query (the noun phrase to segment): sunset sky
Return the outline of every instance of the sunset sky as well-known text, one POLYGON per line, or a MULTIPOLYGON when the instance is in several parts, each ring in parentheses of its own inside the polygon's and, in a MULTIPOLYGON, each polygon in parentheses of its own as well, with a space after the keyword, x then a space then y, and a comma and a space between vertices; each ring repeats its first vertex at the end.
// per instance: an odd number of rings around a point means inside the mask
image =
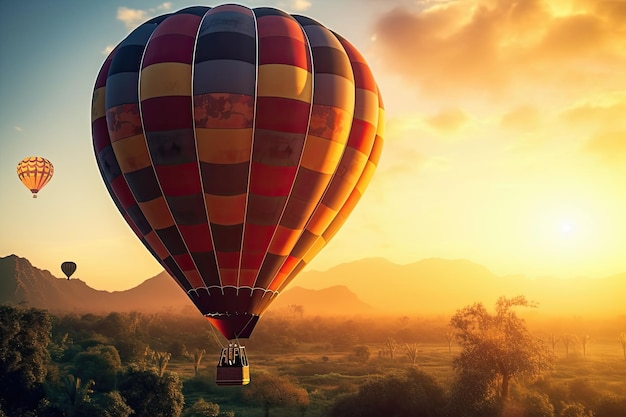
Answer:
MULTIPOLYGON (((352 42, 370 63, 384 98, 387 116, 384 152, 371 185, 346 225, 307 269, 320 270, 364 257, 383 257, 402 264, 433 257, 467 259, 482 264, 498 275, 523 274, 532 277, 604 277, 626 271, 626 1, 578 0, 413 0, 272 0, 239 2, 250 7, 269 6, 314 18, 352 42)), ((121 218, 106 190, 95 161, 91 138, 91 98, 95 78, 108 52, 134 28, 151 17, 195 4, 218 5, 212 2, 130 0, 106 1, 59 0, 36 5, 26 2, 2 2, 0 9, 0 199, 0 256, 16 254, 61 278, 60 263, 71 259, 79 265, 75 276, 94 288, 111 291, 129 289, 163 270, 121 218), (26 156, 44 156, 55 165, 55 176, 35 200, 17 178, 16 164, 26 156)))

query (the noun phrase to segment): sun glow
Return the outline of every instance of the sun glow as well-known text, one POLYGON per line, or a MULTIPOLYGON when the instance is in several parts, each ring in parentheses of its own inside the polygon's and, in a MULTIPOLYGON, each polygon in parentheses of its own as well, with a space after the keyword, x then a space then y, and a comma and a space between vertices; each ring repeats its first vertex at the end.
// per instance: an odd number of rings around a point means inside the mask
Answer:
POLYGON ((561 236, 566 237, 574 237, 576 233, 577 229, 576 225, 574 220, 569 218, 563 218, 558 221, 557 227, 557 231, 561 236))

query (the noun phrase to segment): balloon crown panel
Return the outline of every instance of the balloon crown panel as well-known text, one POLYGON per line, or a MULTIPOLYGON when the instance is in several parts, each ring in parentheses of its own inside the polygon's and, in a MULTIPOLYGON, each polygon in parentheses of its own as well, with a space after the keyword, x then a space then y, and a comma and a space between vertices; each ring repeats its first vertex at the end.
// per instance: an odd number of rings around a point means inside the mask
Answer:
POLYGON ((114 49, 103 64, 95 84, 92 106, 92 136, 97 162, 108 191, 125 220, 147 248, 210 321, 227 338, 249 337, 258 319, 274 299, 338 231, 362 195, 378 163, 383 141, 384 112, 382 100, 371 70, 359 52, 348 41, 310 18, 289 14, 273 8, 251 8, 230 4, 213 7, 194 7, 154 18, 138 27, 114 49))

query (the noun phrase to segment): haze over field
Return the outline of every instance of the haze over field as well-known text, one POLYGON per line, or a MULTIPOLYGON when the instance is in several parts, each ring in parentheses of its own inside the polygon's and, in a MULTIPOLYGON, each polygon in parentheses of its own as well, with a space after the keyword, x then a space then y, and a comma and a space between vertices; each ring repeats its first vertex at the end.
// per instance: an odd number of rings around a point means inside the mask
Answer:
MULTIPOLYGON (((383 96, 387 115, 385 145, 377 172, 358 207, 343 228, 306 271, 318 271, 363 258, 384 258, 401 265, 428 258, 471 259, 498 277, 520 274, 537 280, 537 297, 566 293, 574 284, 541 278, 611 277, 626 273, 626 117, 626 10, 624 3, 595 0, 521 1, 510 0, 388 1, 269 0, 264 4, 310 16, 351 40, 370 63, 383 96)), ((97 289, 113 291, 132 288, 163 270, 124 222, 109 197, 98 172, 91 141, 90 104, 95 77, 108 51, 137 25, 155 15, 178 10, 198 2, 141 0, 123 4, 62 1, 39 4, 36 13, 24 1, 2 6, 0 17, 0 88, 5 101, 0 117, 0 194, 2 198, 0 257, 15 253, 61 277, 60 263, 71 259, 79 265, 75 275, 97 289), (45 156, 55 164, 55 176, 35 201, 15 176, 16 163, 29 154, 45 156)), ((626 293, 624 280, 616 279, 612 294, 626 293)), ((436 280, 421 283, 423 292, 441 285, 436 280)), ((261 1, 242 1, 250 7, 261 6, 261 1)), ((371 279, 360 274, 349 279, 371 279)))
MULTIPOLYGON (((556 278, 530 279, 520 276, 497 276, 481 265, 464 260, 428 259, 405 265, 397 265, 383 258, 360 260, 339 265, 323 272, 315 271, 304 272, 296 284, 289 286, 273 303, 267 314, 284 314, 294 305, 300 305, 307 316, 398 316, 402 315, 447 317, 460 308, 479 302, 490 307, 500 297, 525 296, 536 305, 535 309, 524 311, 536 317, 550 318, 563 317, 583 317, 587 319, 617 319, 626 317, 620 289, 626 279, 625 274, 599 279, 575 279, 565 280, 556 278)), ((31 306, 49 309, 55 312, 87 312, 98 313, 138 311, 150 313, 168 311, 175 313, 185 312, 201 316, 185 294, 164 271, 154 277, 148 277, 138 286, 128 290, 111 292, 92 289, 87 280, 75 279, 67 280, 31 264, 29 260, 12 255, 0 259, 0 303, 17 304, 24 300, 31 306)))

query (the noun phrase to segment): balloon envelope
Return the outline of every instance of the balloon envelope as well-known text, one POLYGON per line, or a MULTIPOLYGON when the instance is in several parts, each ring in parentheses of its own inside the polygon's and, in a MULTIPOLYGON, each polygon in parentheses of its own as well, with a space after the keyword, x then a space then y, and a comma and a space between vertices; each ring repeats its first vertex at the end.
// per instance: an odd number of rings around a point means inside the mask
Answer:
POLYGON ((66 275, 67 279, 69 280, 72 275, 73 275, 77 268, 77 264, 71 261, 66 261, 61 264, 61 268, 62 272, 66 275))
POLYGON ((42 157, 32 156, 34 157, 28 157, 19 162, 17 166, 17 174, 20 180, 33 194, 33 198, 37 198, 37 194, 50 180, 54 173, 54 167, 50 161, 42 157))
POLYGON ((139 238, 209 320, 228 339, 249 337, 260 315, 293 278, 334 235, 360 199, 377 165, 383 141, 384 113, 382 100, 371 70, 359 52, 349 42, 310 18, 290 15, 274 8, 251 8, 230 4, 213 7, 192 7, 154 18, 137 28, 114 49, 103 64, 95 83, 92 105, 92 136, 97 162, 107 188, 119 210, 139 238))

